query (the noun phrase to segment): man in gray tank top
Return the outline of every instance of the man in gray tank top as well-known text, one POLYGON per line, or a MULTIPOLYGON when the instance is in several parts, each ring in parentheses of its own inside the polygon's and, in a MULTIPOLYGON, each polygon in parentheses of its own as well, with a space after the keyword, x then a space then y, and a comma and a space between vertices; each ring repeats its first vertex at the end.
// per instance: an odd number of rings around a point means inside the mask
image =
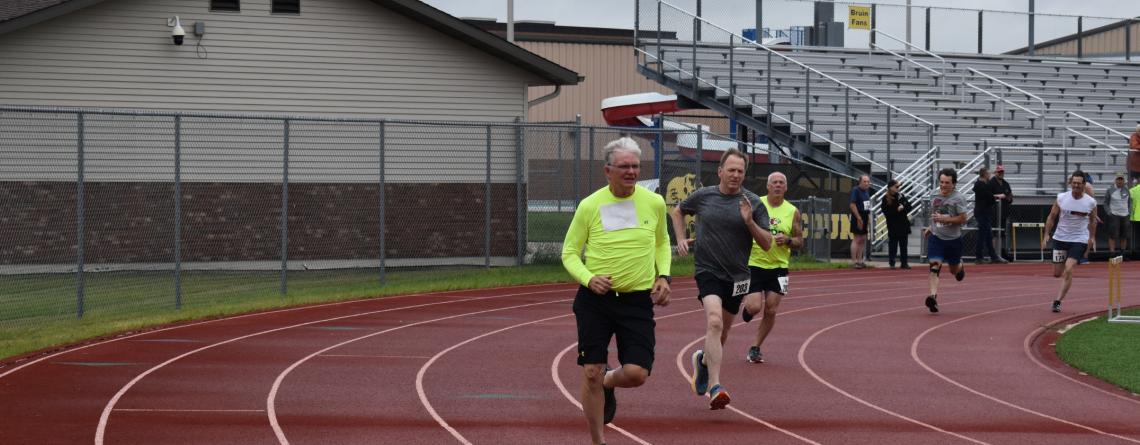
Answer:
POLYGON ((922 233, 927 239, 927 247, 930 273, 929 278, 929 294, 924 302, 931 313, 938 313, 937 296, 940 272, 943 263, 947 264, 957 281, 962 281, 966 273, 961 259, 963 249, 962 226, 967 222, 967 200, 962 194, 956 191, 957 173, 952 167, 940 170, 938 177, 939 187, 931 196, 931 217, 930 224, 922 233))

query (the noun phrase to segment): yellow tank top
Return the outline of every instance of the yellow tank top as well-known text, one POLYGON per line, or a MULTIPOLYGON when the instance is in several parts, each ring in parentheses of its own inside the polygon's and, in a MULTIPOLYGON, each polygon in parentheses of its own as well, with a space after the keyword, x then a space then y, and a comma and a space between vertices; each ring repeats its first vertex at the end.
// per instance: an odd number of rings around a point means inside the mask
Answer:
MULTIPOLYGON (((791 254, 791 249, 789 245, 776 245, 774 242, 769 250, 765 252, 754 240, 748 265, 767 269, 788 268, 791 254)), ((767 210, 770 220, 770 229, 773 235, 782 234, 791 237, 794 218, 797 208, 785 199, 779 207, 773 207, 769 202, 767 196, 762 196, 761 200, 767 210)))

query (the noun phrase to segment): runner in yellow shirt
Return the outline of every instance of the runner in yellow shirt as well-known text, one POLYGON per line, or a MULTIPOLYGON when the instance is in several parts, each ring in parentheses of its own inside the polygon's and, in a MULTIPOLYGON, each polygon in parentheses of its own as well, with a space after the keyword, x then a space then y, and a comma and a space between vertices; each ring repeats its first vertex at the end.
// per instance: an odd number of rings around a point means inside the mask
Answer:
POLYGON ((774 326, 779 305, 783 297, 788 293, 789 287, 788 275, 790 259, 792 250, 801 248, 803 243, 801 214, 795 206, 785 200, 788 185, 786 176, 778 171, 769 175, 767 181, 768 195, 761 197, 761 201, 766 208, 770 221, 769 227, 774 238, 771 248, 766 251, 754 242, 749 259, 751 278, 750 293, 763 296, 748 295, 745 299, 746 306, 742 313, 742 319, 749 323, 755 314, 763 314, 757 333, 755 342, 748 352, 746 358, 750 363, 763 363, 762 344, 774 326))
POLYGON ((640 386, 648 379, 654 360, 655 336, 654 305, 667 306, 670 296, 670 270, 671 252, 666 223, 666 207, 662 197, 638 185, 641 150, 633 139, 625 137, 606 144, 604 170, 608 184, 579 203, 565 238, 562 253, 563 266, 580 285, 573 304, 578 334, 578 364, 583 367, 585 378, 581 387, 582 405, 593 444, 604 444, 603 425, 612 422, 616 409, 615 387, 628 388, 640 386), (620 368, 607 370, 609 342, 616 335, 620 368), (585 247, 585 263, 581 258, 585 247))

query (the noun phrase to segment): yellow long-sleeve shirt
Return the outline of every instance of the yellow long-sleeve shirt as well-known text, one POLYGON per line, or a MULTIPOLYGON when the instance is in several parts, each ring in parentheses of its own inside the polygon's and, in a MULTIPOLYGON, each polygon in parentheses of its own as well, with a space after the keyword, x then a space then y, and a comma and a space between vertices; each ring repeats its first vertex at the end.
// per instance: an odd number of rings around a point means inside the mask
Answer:
POLYGON ((616 198, 607 186, 595 192, 580 202, 565 238, 562 253, 563 265, 573 278, 585 287, 596 274, 611 276, 612 289, 618 293, 651 289, 657 276, 670 274, 671 251, 666 222, 666 207, 662 197, 638 185, 630 197, 616 198), (585 263, 581 258, 585 248, 585 263))

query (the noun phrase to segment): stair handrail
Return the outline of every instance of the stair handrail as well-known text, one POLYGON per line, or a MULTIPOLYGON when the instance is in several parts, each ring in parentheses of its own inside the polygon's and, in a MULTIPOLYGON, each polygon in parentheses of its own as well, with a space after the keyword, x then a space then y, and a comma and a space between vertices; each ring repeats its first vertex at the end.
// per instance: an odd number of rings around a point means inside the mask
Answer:
POLYGON ((770 116, 771 116, 794 127, 804 131, 805 133, 822 140, 827 143, 839 147, 844 151, 867 162, 870 166, 876 166, 886 171, 890 171, 889 167, 877 162, 858 153, 849 150, 845 144, 841 144, 819 133, 817 133, 778 114, 772 113, 767 107, 757 104, 699 76, 696 73, 688 71, 679 66, 660 59, 655 55, 641 49, 635 47, 635 52, 641 53, 648 57, 651 57, 659 63, 674 68, 680 73, 691 75, 697 81, 710 86, 714 89, 725 93, 745 104, 761 109, 770 116))
POLYGON ((934 124, 866 92, 824 73, 801 62, 772 49, 765 45, 754 40, 746 38, 742 36, 717 25, 701 17, 695 15, 681 8, 662 0, 658 0, 658 4, 663 4, 739 39, 743 43, 750 44, 768 53, 781 58, 816 74, 822 78, 827 79, 900 113, 912 118, 932 128, 936 127, 934 124))
MULTIPOLYGON (((894 177, 900 182, 900 194, 911 197, 920 196, 925 197, 930 191, 929 180, 923 176, 931 174, 931 166, 938 160, 939 146, 931 148, 894 177)), ((879 234, 886 232, 886 221, 881 212, 881 203, 887 191, 887 187, 882 187, 871 196, 872 209, 873 233, 879 234)), ((872 246, 872 250, 880 249, 886 238, 874 236, 872 246)), ((922 212, 922 205, 914 205, 907 216, 912 218, 922 212)))
MULTIPOLYGON (((962 73, 962 84, 966 84, 966 72, 970 73, 974 76, 980 76, 1005 87, 1011 90, 1016 91, 1030 98, 1039 102, 1041 106, 1040 116, 1041 122, 1041 129, 1042 139, 1046 139, 1046 118, 1047 104, 1042 98, 1000 79, 971 67, 967 67, 962 73)), ((962 102, 965 102, 965 88, 961 88, 962 102)))
POLYGON ((968 82, 966 82, 962 85, 970 87, 975 90, 989 96, 1002 102, 1003 104, 1001 112, 1001 120, 1004 120, 1004 105, 1007 104, 1022 110, 1029 114, 1039 118, 1043 115, 1009 100, 968 82))
MULTIPOLYGON (((946 61, 943 57, 917 46, 912 43, 880 30, 876 28, 870 30, 870 43, 869 45, 871 49, 877 48, 899 57, 932 73, 932 75, 943 79, 942 82, 942 94, 945 95, 946 61), (913 48, 940 61, 942 66, 942 71, 940 72, 929 67, 909 57, 909 50, 906 55, 901 55, 876 43, 874 37, 877 33, 905 45, 908 49, 913 48)), ((909 74, 904 70, 904 76, 909 74)))
POLYGON ((1121 132, 1104 125, 1094 120, 1090 119, 1072 111, 1065 111, 1065 118, 1066 124, 1067 126, 1068 117, 1073 116, 1086 122, 1104 129, 1108 132, 1114 133, 1128 140, 1129 136, 1121 132))

